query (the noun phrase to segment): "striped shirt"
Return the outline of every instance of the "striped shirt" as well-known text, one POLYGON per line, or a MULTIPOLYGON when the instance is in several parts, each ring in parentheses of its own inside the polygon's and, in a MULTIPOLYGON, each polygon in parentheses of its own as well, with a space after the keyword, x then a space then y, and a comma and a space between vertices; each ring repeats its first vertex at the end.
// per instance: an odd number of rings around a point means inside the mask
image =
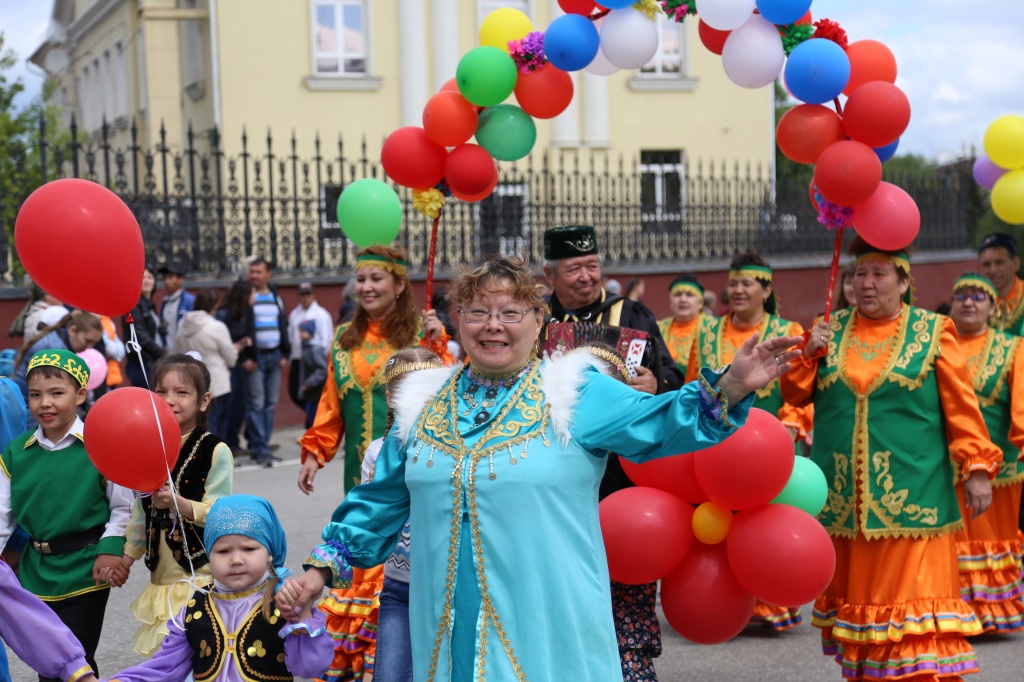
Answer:
POLYGON ((257 293, 253 309, 255 321, 255 347, 259 350, 271 350, 280 347, 282 330, 279 325, 279 317, 280 311, 276 297, 271 291, 265 294, 257 293))

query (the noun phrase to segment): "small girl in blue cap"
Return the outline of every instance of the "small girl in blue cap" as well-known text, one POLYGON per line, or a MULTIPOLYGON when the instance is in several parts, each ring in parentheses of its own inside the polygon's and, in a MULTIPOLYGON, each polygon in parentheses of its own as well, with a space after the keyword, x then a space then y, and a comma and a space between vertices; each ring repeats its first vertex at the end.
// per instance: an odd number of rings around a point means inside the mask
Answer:
POLYGON ((244 680, 286 680, 321 677, 332 661, 334 645, 326 631, 323 613, 306 607, 296 623, 288 623, 272 604, 275 591, 289 572, 284 566, 287 548, 284 534, 273 507, 264 499, 249 495, 232 495, 218 499, 208 513, 204 536, 214 580, 214 589, 208 593, 196 592, 169 626, 169 633, 161 648, 152 659, 109 678, 121 682, 161 682, 185 680, 190 672, 196 681, 237 682, 244 680))

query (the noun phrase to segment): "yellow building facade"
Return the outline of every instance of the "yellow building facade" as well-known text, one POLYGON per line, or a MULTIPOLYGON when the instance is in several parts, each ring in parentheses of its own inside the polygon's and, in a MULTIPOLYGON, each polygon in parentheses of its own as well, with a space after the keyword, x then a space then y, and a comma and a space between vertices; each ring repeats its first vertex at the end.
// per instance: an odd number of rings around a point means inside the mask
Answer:
MULTIPOLYGON (((237 143, 244 127, 252 138, 261 139, 268 128, 281 140, 296 131, 301 152, 309 152, 314 130, 330 145, 339 133, 350 145, 366 136, 369 156, 377 156, 381 140, 396 127, 420 124, 423 105, 454 74, 460 57, 477 45, 478 25, 491 10, 513 6, 527 13, 540 30, 561 13, 557 0, 55 0, 50 37, 31 59, 60 81, 59 94, 68 114, 74 112, 81 128, 95 135, 105 117, 111 132, 123 132, 134 117, 144 144, 153 145, 163 122, 169 147, 181 146, 189 123, 198 135, 217 126, 227 148, 237 143)), ((749 91, 727 80, 718 57, 701 46, 693 17, 681 26, 661 18, 660 54, 645 68, 601 77, 584 71, 574 74, 575 96, 570 109, 552 121, 538 121, 537 152, 547 148, 597 148, 635 160, 645 150, 674 150, 691 159, 735 160, 769 165, 774 152, 771 88, 749 91)))

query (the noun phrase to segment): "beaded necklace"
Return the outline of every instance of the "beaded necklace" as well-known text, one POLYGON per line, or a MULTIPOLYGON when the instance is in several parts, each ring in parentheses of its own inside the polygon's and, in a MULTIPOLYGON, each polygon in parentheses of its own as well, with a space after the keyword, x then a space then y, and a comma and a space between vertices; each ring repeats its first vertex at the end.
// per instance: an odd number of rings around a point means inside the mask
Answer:
POLYGON ((470 366, 466 372, 466 376, 470 382, 462 396, 463 400, 467 402, 467 409, 462 413, 468 417, 474 409, 481 408, 473 418, 474 423, 478 425, 487 421, 490 417, 489 409, 493 407, 498 396, 498 387, 510 388, 516 384, 520 378, 532 369, 536 362, 537 358, 531 358, 525 365, 515 370, 497 375, 482 373, 470 366), (478 403, 477 394, 481 388, 485 389, 483 399, 478 403))

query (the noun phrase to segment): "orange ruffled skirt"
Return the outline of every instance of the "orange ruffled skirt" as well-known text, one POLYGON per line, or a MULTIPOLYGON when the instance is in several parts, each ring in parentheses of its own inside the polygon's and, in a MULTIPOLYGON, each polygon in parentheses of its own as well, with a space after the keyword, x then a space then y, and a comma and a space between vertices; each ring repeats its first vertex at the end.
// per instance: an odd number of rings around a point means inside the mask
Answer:
POLYGON ((775 606, 757 599, 751 622, 761 622, 778 632, 797 626, 803 622, 802 616, 799 607, 789 607, 775 606))
POLYGON ((912 680, 916 682, 949 682, 979 671, 975 653, 965 637, 981 633, 982 627, 971 607, 959 597, 959 581, 954 540, 950 534, 922 539, 893 539, 877 540, 832 538, 836 553, 836 570, 831 584, 814 604, 813 625, 822 629, 823 654, 834 656, 846 680, 912 680))
POLYGON ((964 509, 962 484, 956 487, 964 513, 965 528, 955 534, 959 568, 960 596, 976 613, 985 632, 1005 633, 1024 630, 1024 606, 1022 602, 1021 563, 1022 539, 1018 524, 1022 488, 1019 483, 993 488, 993 501, 988 511, 974 520, 964 509))
POLYGON ((383 580, 383 565, 368 569, 353 568, 352 585, 349 589, 333 589, 318 607, 325 613, 327 631, 334 640, 335 656, 323 679, 329 682, 346 682, 363 679, 364 674, 373 672, 376 647, 379 601, 383 580))

